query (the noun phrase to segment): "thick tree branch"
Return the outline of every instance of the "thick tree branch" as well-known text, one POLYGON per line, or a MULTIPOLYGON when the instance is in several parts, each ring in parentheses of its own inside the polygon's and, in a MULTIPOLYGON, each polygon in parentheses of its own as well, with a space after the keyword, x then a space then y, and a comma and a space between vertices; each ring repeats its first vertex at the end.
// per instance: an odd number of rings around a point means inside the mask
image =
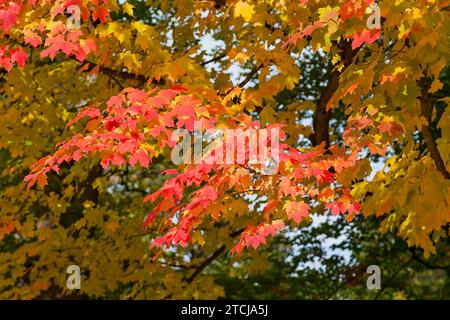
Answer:
POLYGON ((326 111, 328 103, 339 86, 339 78, 343 71, 352 63, 353 59, 357 52, 357 50, 352 50, 350 41, 343 40, 337 44, 341 51, 340 55, 343 62, 344 66, 340 71, 336 69, 332 71, 326 87, 322 90, 321 95, 317 103, 313 125, 314 132, 310 140, 314 146, 320 145, 323 141, 327 150, 330 144, 329 125, 331 114, 331 110, 326 111))
POLYGON ((313 123, 313 127, 314 131, 312 141, 314 146, 320 145, 323 141, 327 150, 330 144, 329 127, 329 123, 331 116, 331 110, 327 110, 327 106, 328 102, 331 98, 338 87, 339 83, 339 77, 341 73, 337 70, 333 70, 331 74, 327 84, 325 88, 321 91, 321 96, 317 104, 313 123))
POLYGON ((440 153, 439 152, 436 141, 434 139, 429 126, 432 120, 433 107, 431 103, 431 99, 430 95, 428 91, 430 86, 426 84, 425 79, 426 78, 422 78, 417 81, 419 87, 421 91, 421 95, 419 98, 421 106, 421 114, 427 121, 427 125, 423 124, 421 132, 431 156, 435 164, 437 169, 441 172, 445 179, 450 179, 450 172, 446 168, 445 164, 440 153))

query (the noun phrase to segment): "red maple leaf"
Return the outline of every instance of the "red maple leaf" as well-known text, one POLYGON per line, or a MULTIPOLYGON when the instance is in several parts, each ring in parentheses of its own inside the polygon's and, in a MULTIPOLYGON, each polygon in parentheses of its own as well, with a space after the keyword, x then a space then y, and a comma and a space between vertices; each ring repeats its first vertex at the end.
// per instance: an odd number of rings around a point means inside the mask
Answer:
POLYGON ((309 206, 305 203, 303 202, 289 201, 286 203, 286 207, 288 218, 292 220, 296 223, 300 223, 304 218, 308 217, 309 213, 309 206))
POLYGON ((371 30, 365 29, 360 32, 354 34, 351 38, 353 39, 352 44, 352 49, 354 50, 359 47, 363 44, 366 43, 370 44, 374 42, 380 38, 381 32, 380 30, 371 30))
POLYGON ((106 20, 109 15, 109 11, 105 8, 101 6, 98 7, 93 10, 92 16, 94 21, 100 20, 101 23, 106 23, 106 20))
POLYGON ((149 156, 146 151, 142 150, 139 150, 139 151, 132 155, 130 161, 131 166, 135 167, 134 166, 139 162, 139 164, 142 166, 140 167, 146 168, 149 166, 150 160, 149 156))

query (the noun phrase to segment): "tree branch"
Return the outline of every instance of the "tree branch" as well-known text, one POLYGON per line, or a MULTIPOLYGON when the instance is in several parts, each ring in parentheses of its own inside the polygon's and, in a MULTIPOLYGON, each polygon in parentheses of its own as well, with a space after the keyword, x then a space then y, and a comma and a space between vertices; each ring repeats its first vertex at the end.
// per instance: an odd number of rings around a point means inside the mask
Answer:
POLYGON ((445 164, 440 154, 436 143, 431 132, 429 124, 431 123, 432 119, 431 119, 433 108, 431 104, 431 99, 428 91, 431 85, 425 83, 425 78, 422 78, 417 81, 418 86, 419 86, 421 91, 421 95, 419 99, 421 104, 421 116, 425 117, 428 123, 427 125, 422 125, 422 129, 421 132, 431 156, 435 164, 437 169, 441 172, 445 179, 450 179, 450 172, 446 168, 445 164))
POLYGON ((414 249, 409 250, 412 252, 412 259, 413 259, 421 264, 426 267, 430 269, 449 270, 450 272, 450 264, 448 265, 443 265, 441 266, 437 265, 433 265, 423 260, 419 257, 414 249))
POLYGON ((212 63, 218 61, 227 56, 226 52, 212 58, 211 59, 200 63, 201 66, 204 66, 210 63, 212 63))
MULTIPOLYGON (((96 67, 102 73, 110 77, 114 78, 118 76, 123 79, 128 80, 137 80, 140 82, 144 83, 150 80, 149 78, 143 75, 131 73, 126 71, 116 70, 114 70, 104 66, 98 65, 92 62, 87 62, 88 67, 83 71, 89 72, 95 69, 96 67)), ((162 79, 160 81, 152 80, 151 82, 156 85, 162 85, 166 82, 162 79)))
POLYGON ((188 279, 186 280, 187 286, 192 283, 199 274, 211 263, 219 256, 225 251, 226 247, 227 246, 223 245, 220 247, 204 261, 200 264, 188 279))
POLYGON ((330 144, 329 125, 331 114, 331 110, 326 111, 328 103, 339 86, 339 78, 342 73, 352 62, 354 57, 358 51, 352 49, 350 41, 343 40, 336 45, 341 49, 341 53, 340 53, 344 66, 341 71, 335 69, 332 71, 326 87, 322 90, 321 95, 317 103, 315 115, 313 122, 313 126, 314 132, 310 139, 314 147, 320 144, 325 141, 325 148, 328 149, 330 144))
MULTIPOLYGON (((83 71, 89 72, 97 68, 102 73, 108 76, 113 80, 117 82, 117 76, 127 80, 130 79, 137 80, 144 83, 150 80, 149 78, 143 75, 131 73, 126 71, 120 70, 115 70, 104 66, 98 65, 92 62, 87 61, 84 63, 89 66, 83 71)), ((9 35, 5 34, 4 37, 7 40, 17 45, 26 47, 28 46, 21 42, 16 39, 10 37, 9 35)), ((165 81, 163 79, 159 81, 153 80, 152 79, 152 83, 158 85, 164 85, 165 81)), ((66 56, 67 59, 72 60, 79 62, 75 57, 71 56, 66 56)))
POLYGON ((261 70, 263 66, 263 64, 260 64, 260 65, 252 69, 250 73, 247 75, 245 79, 238 84, 239 89, 240 88, 243 88, 246 84, 252 80, 259 70, 261 70))
POLYGON ((386 283, 380 290, 375 297, 374 300, 377 300, 392 281, 398 274, 398 273, 406 267, 413 259, 413 257, 411 257, 396 270, 395 271, 387 281, 386 283))
MULTIPOLYGON (((204 261, 197 267, 196 268, 194 272, 186 279, 186 283, 187 284, 182 287, 184 288, 188 287, 201 273, 204 269, 208 266, 218 257, 226 250, 226 245, 224 244, 221 246, 215 251, 204 261)), ((234 238, 240 235, 245 229, 246 228, 242 228, 229 234, 230 238, 234 238)), ((163 300, 165 300, 170 299, 173 295, 174 294, 170 294, 163 298, 163 300)))
MULTIPOLYGON (((202 263, 201 263, 190 277, 186 280, 187 284, 185 287, 186 287, 193 282, 198 275, 210 264, 219 256, 226 250, 226 248, 225 244, 220 247, 212 254, 202 263)), ((240 229, 230 234, 229 235, 232 239, 240 235, 245 229, 240 229)))
MULTIPOLYGON (((237 86, 237 87, 242 89, 245 85, 253 79, 258 72, 260 70, 265 66, 262 64, 259 65, 254 67, 250 72, 237 86)), ((229 89, 224 93, 223 92, 222 96, 225 96, 229 94, 234 88, 233 87, 229 89)))

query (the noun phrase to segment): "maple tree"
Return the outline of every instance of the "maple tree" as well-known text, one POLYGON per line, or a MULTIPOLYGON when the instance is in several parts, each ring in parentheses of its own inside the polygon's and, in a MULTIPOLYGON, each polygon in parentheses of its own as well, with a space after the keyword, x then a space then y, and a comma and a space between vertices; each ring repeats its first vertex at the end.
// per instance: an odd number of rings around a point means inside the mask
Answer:
POLYGON ((127 284, 120 297, 185 298, 215 298, 223 295, 223 289, 208 275, 199 274, 225 250, 234 259, 256 254, 275 235, 310 224, 313 215, 344 215, 348 224, 358 215, 379 217, 382 231, 393 231, 411 247, 421 248, 426 258, 436 251, 436 244, 447 239, 450 216, 450 135, 448 103, 443 75, 447 72, 448 43, 448 1, 378 1, 382 23, 375 29, 367 28, 373 1, 172 1, 59 0, 0 1, 0 67, 2 71, 1 147, 5 159, 2 174, 2 211, 0 237, 7 245, 1 257, 3 267, 0 293, 5 297, 35 297, 41 294, 70 294, 61 288, 65 274, 60 271, 73 260, 85 261, 81 266, 89 271, 89 279, 98 279, 82 287, 83 295, 101 297, 127 284), (178 128, 194 134, 196 121, 204 128, 245 129, 279 128, 282 132, 277 172, 264 176, 261 165, 250 163, 199 163, 174 166, 169 159, 176 142, 171 137, 178 128), (210 53, 198 43, 207 35, 220 42, 210 53), (180 272, 187 251, 191 253, 188 275, 180 272), (373 174, 371 164, 383 160, 384 168, 373 174), (239 65, 240 79, 233 81, 232 69, 239 65), (319 68, 312 68, 314 59, 320 61, 319 68), (75 19, 79 26, 67 22, 75 19))

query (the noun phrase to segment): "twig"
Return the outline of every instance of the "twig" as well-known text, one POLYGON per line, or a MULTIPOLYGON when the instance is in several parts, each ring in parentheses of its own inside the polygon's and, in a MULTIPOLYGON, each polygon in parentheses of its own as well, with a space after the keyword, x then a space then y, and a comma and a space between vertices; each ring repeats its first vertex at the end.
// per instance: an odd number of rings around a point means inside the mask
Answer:
POLYGON ((227 56, 227 54, 225 53, 223 53, 219 55, 210 59, 210 60, 205 61, 200 63, 201 66, 204 66, 210 63, 212 63, 218 61, 227 56))
MULTIPOLYGON (((258 72, 260 70, 265 66, 262 64, 260 64, 252 69, 248 75, 237 85, 237 88, 241 88, 242 89, 247 83, 251 81, 258 72)), ((224 93, 222 95, 223 97, 226 96, 233 91, 234 87, 233 87, 229 89, 224 93)))
POLYGON ((187 285, 184 287, 186 287, 193 282, 198 275, 210 264, 219 256, 225 251, 226 247, 227 246, 223 245, 217 249, 212 255, 199 265, 193 273, 186 281, 187 285))

